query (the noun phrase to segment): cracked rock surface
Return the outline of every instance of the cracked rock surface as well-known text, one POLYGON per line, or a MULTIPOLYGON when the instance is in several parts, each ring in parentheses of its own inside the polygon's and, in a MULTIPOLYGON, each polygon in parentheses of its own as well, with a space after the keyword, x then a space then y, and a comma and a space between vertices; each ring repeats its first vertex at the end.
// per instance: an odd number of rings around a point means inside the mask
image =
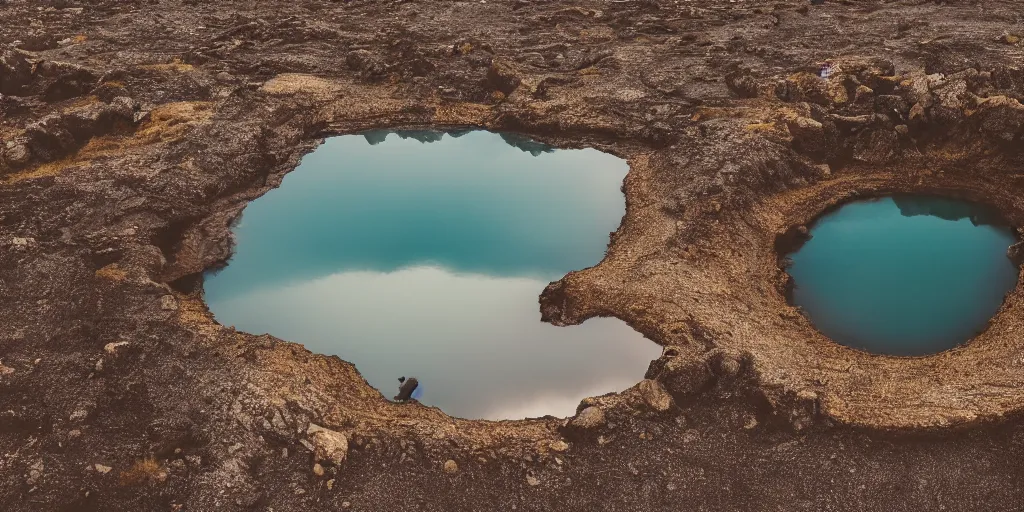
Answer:
POLYGON ((897 358, 860 353, 827 340, 784 298, 788 280, 778 260, 821 211, 852 198, 895 192, 935 192, 993 204, 1015 226, 1024 226, 1024 63, 1017 1, 830 0, 816 7, 802 0, 330 1, 259 2, 7 0, 0 2, 0 507, 4 510, 128 511, 227 510, 580 510, 1005 510, 1024 501, 1019 475, 1024 449, 1024 330, 1024 293, 1018 285, 984 333, 959 348, 929 357, 897 358), (561 147, 592 147, 627 158, 627 213, 600 265, 569 274, 541 293, 543 319, 562 326, 597 316, 618 316, 665 350, 627 391, 582 400, 576 417, 497 422, 461 420, 422 405, 390 403, 341 358, 310 353, 299 344, 216 324, 203 302, 201 274, 231 255, 230 224, 249 201, 272 189, 326 136, 375 129, 473 128, 515 132, 561 147))

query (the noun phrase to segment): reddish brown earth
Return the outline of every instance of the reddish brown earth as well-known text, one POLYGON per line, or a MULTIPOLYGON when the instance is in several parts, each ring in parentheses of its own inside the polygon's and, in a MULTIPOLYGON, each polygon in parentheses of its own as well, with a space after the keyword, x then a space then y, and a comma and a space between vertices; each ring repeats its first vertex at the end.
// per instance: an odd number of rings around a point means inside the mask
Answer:
POLYGON ((0 503, 3 510, 75 511, 206 510, 555 510, 858 510, 1019 510, 1024 502, 1020 461, 1024 459, 1023 292, 1018 285, 984 334, 953 351, 915 359, 869 355, 833 344, 785 301, 786 274, 778 267, 779 252, 799 242, 799 228, 828 207, 851 197, 897 191, 932 191, 977 199, 998 207, 1014 226, 1024 226, 1024 82, 1021 9, 1016 1, 763 1, 263 1, 259 2, 0 0, 0 503), (545 320, 568 325, 599 314, 620 317, 667 351, 627 392, 584 400, 577 418, 492 422, 459 420, 420 405, 393 405, 367 384, 351 364, 269 336, 252 336, 215 323, 203 304, 201 274, 231 255, 230 222, 248 202, 274 186, 324 137, 368 128, 478 127, 519 132, 564 147, 591 146, 629 159, 626 217, 601 264, 552 283, 539 300, 545 320), (826 81, 815 74, 827 58, 838 68, 826 81))

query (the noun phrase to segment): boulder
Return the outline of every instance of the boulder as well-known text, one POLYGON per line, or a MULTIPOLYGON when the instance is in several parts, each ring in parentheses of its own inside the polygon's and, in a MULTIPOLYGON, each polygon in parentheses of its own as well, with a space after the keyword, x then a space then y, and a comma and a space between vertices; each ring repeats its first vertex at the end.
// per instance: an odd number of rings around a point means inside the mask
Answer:
POLYGON ((487 73, 487 84, 493 90, 499 91, 507 96, 517 89, 522 82, 518 69, 510 62, 496 57, 492 61, 487 73))
POLYGON ((36 461, 33 465, 29 467, 28 477, 26 481, 28 485, 35 485, 43 475, 44 469, 44 464, 41 459, 36 461))
POLYGON ((893 61, 889 59, 880 57, 845 56, 837 58, 832 61, 835 66, 841 69, 843 73, 856 77, 859 82, 867 84, 873 88, 872 79, 876 77, 887 77, 895 75, 895 65, 893 61))
POLYGON ((1008 143, 1014 143, 1024 132, 1024 106, 1016 100, 1005 96, 993 96, 985 99, 973 117, 983 132, 1008 143))
POLYGON ((661 383, 669 393, 679 396, 693 395, 702 391, 710 385, 714 377, 709 367, 704 360, 690 358, 679 356, 666 358, 657 365, 652 365, 645 378, 656 380, 661 383))
POLYGON ((170 294, 161 296, 160 301, 160 305, 162 310, 167 311, 174 311, 178 310, 178 304, 176 298, 170 294))
POLYGON ((725 76, 725 81, 728 88, 740 98, 753 98, 758 96, 759 90, 758 84, 750 70, 746 69, 730 73, 725 76))
POLYGON ((845 104, 850 100, 838 74, 829 79, 825 79, 815 74, 802 72, 791 76, 777 88, 776 92, 783 100, 793 102, 807 102, 826 106, 845 104))
POLYGON ((807 117, 798 117, 787 122, 787 126, 793 138, 792 143, 794 150, 803 153, 813 155, 821 154, 825 146, 825 132, 823 123, 807 117))
POLYGON ((933 95, 938 104, 947 108, 961 110, 966 108, 969 97, 967 81, 962 77, 951 78, 934 84, 932 90, 933 95))
POLYGON ((78 149, 93 137, 107 134, 115 130, 118 126, 135 124, 136 113, 139 108, 138 102, 126 97, 117 97, 109 104, 97 102, 63 113, 52 114, 26 127, 25 135, 32 155, 44 162, 56 160, 78 149))
POLYGON ((13 143, 5 150, 4 157, 10 166, 22 166, 29 162, 32 156, 31 151, 28 145, 23 143, 13 143))
POLYGON ((874 90, 864 85, 861 85, 856 88, 855 93, 855 97, 854 102, 858 104, 872 104, 875 96, 874 90))
POLYGON ((645 405, 656 412, 663 412, 667 411, 673 406, 674 402, 671 396, 666 390, 662 384, 654 380, 649 379, 645 379, 637 385, 641 397, 645 405))
POLYGON ((555 452, 561 453, 567 451, 569 448, 569 444, 562 440, 551 442, 548 446, 549 449, 555 452))
POLYGON ((38 74, 46 79, 44 83, 48 82, 43 93, 44 99, 49 102, 56 102, 84 95, 96 86, 99 78, 96 73, 79 65, 71 63, 50 61, 45 61, 37 65, 38 74))
POLYGON ((336 465, 341 464, 347 458, 348 444, 347 437, 343 434, 311 423, 307 429, 307 435, 313 447, 314 457, 317 462, 324 461, 330 462, 336 465))
POLYGON ((915 103, 911 108, 908 114, 908 119, 911 125, 915 127, 920 127, 928 123, 928 117, 924 107, 921 103, 915 103))
POLYGON ((44 162, 56 160, 74 150, 77 146, 77 142, 65 123, 63 117, 59 114, 52 114, 26 127, 25 133, 28 138, 32 154, 44 162))
MULTIPOLYGON (((743 371, 743 356, 739 353, 722 349, 716 349, 709 352, 706 357, 708 365, 713 374, 720 379, 734 379, 743 371)), ((806 226, 800 226, 798 229, 805 237, 808 232, 806 226)))
POLYGON ((875 99, 875 105, 874 112, 885 115, 894 115, 900 119, 905 119, 910 110, 910 106, 906 100, 902 97, 897 95, 878 95, 875 99))
POLYGON ((0 94, 16 96, 23 95, 27 92, 26 88, 32 81, 32 65, 23 54, 15 51, 4 51, 0 56, 0 94))
POLYGON ((129 344, 127 341, 122 341, 118 342, 114 342, 108 343, 104 346, 104 350, 107 354, 114 355, 118 353, 121 347, 123 347, 129 344))
POLYGON ((573 418, 569 422, 568 426, 574 429, 581 430, 595 430, 603 427, 606 423, 606 418, 603 410, 597 406, 591 406, 584 409, 573 418))
POLYGON ((119 126, 127 126, 134 122, 135 113, 139 110, 139 103, 128 97, 120 96, 115 98, 109 103, 97 102, 69 112, 63 115, 65 125, 80 145, 94 136, 107 134, 115 130, 119 126))

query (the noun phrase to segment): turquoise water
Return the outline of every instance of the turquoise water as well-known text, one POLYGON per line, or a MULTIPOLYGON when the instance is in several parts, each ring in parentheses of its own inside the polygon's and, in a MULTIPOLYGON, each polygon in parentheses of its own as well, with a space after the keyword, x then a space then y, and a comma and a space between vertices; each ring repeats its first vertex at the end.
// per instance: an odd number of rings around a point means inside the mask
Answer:
POLYGON ((268 333, 353 362, 367 381, 389 398, 397 394, 399 376, 416 376, 421 384, 420 400, 460 417, 497 419, 572 414, 581 398, 623 389, 641 379, 651 359, 659 357, 659 348, 616 319, 592 319, 577 327, 556 327, 540 322, 538 297, 546 285, 569 271, 598 264, 625 210, 620 186, 628 168, 624 160, 593 150, 557 150, 518 136, 485 132, 377 132, 332 138, 304 159, 279 187, 248 205, 235 229, 236 253, 225 268, 207 276, 204 287, 208 304, 219 322, 252 333, 268 333))
POLYGON ((1007 256, 1007 248, 1015 242, 1013 232, 990 210, 965 201, 929 196, 897 196, 852 203, 823 216, 810 228, 811 239, 790 257, 789 273, 795 284, 792 297, 821 332, 840 343, 871 352, 896 355, 923 355, 943 351, 966 341, 983 330, 1000 307, 1006 294, 1016 286, 1019 271, 1007 256))

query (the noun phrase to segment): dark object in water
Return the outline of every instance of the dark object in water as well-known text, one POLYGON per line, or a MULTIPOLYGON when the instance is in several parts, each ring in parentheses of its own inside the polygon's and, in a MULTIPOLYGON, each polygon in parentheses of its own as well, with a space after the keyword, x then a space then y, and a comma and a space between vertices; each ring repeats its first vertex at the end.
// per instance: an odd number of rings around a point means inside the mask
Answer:
POLYGON ((418 386, 418 380, 414 377, 406 379, 404 376, 398 379, 400 383, 399 392, 394 398, 395 401, 402 402, 409 401, 412 397, 412 395, 418 386))

